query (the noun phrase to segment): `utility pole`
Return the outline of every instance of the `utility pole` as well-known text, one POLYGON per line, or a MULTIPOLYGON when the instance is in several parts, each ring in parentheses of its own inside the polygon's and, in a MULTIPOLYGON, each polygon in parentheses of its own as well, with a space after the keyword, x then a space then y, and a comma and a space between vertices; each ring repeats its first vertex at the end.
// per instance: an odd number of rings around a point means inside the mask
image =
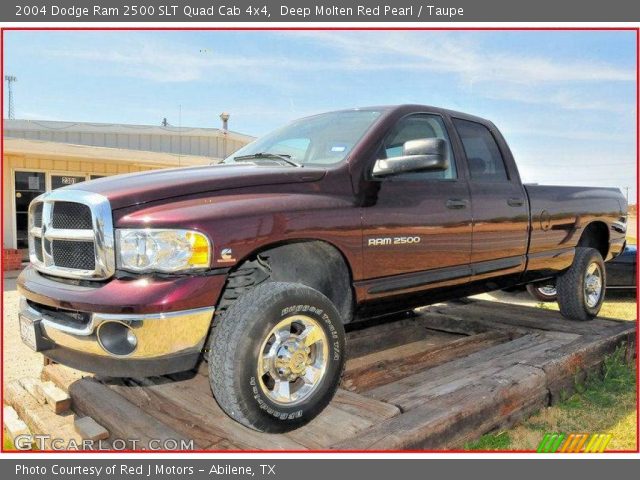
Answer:
POLYGON ((13 85, 17 80, 17 77, 10 75, 5 75, 4 79, 7 83, 8 93, 8 116, 7 114, 8 119, 15 119, 14 108, 13 85))
POLYGON ((222 156, 223 159, 227 157, 227 148, 228 122, 230 117, 230 113, 224 112, 220 114, 220 118, 222 121, 223 146, 222 151, 223 149, 222 156))

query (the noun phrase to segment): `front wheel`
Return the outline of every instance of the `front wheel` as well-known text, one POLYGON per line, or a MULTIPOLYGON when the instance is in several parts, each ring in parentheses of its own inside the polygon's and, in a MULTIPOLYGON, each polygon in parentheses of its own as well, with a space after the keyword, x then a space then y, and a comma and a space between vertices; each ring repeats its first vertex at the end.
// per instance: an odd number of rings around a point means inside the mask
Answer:
POLYGON ((230 417, 251 428, 261 431, 277 433, 291 430, 304 425, 320 413, 331 400, 337 388, 344 363, 345 333, 338 313, 331 301, 319 292, 307 286, 291 283, 269 282, 260 285, 240 297, 230 306, 214 329, 209 360, 209 377, 213 393, 219 405, 230 417))
POLYGON ((596 249, 579 247, 575 251, 574 260, 570 268, 559 277, 556 284, 559 308, 562 315, 569 319, 583 321, 593 319, 599 312, 605 299, 606 271, 601 254, 596 249))

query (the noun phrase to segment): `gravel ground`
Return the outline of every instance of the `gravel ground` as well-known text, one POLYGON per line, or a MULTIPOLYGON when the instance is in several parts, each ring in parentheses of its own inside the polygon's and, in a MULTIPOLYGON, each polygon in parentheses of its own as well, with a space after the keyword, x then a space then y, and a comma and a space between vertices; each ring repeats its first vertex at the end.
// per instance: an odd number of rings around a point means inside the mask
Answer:
POLYGON ((4 380, 5 384, 11 381, 27 376, 38 377, 42 368, 43 363, 43 359, 42 355, 34 352, 21 342, 19 331, 18 318, 18 293, 16 287, 16 279, 4 278, 4 284, 3 299, 4 303, 3 314, 3 363, 4 380))

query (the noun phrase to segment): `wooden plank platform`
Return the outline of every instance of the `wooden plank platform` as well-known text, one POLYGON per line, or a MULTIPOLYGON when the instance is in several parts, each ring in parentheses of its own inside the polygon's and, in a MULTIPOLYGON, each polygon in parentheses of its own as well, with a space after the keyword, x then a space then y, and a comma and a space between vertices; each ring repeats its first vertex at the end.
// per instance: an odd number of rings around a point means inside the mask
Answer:
MULTIPOLYGON (((598 369, 607 354, 622 346, 635 353, 636 323, 602 319, 584 323, 567 321, 554 311, 474 300, 434 305, 417 311, 415 316, 351 327, 347 334, 348 358, 340 389, 327 409, 306 426, 293 432, 277 435, 260 433, 239 425, 224 414, 213 399, 205 369, 171 376, 137 379, 92 378, 58 365, 44 366, 42 377, 71 394, 73 411, 78 415, 91 417, 110 432, 109 440, 135 438, 142 449, 150 439, 192 439, 197 449, 230 450, 394 450, 455 448, 493 429, 507 427, 555 401, 561 392, 571 389, 577 376, 598 369)), ((36 433, 44 428, 41 421, 30 419, 25 423, 36 433)), ((28 391, 15 386, 15 401, 23 401, 28 391)), ((57 419, 56 428, 69 423, 57 419)))

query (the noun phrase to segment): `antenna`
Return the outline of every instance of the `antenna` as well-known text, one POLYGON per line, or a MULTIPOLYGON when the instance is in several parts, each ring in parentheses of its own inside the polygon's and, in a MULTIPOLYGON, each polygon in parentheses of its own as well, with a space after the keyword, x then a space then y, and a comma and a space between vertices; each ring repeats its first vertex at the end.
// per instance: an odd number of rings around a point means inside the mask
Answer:
POLYGON ((15 119, 14 110, 13 86, 13 83, 17 81, 17 77, 12 75, 5 75, 4 79, 7 83, 8 93, 8 119, 15 119))

